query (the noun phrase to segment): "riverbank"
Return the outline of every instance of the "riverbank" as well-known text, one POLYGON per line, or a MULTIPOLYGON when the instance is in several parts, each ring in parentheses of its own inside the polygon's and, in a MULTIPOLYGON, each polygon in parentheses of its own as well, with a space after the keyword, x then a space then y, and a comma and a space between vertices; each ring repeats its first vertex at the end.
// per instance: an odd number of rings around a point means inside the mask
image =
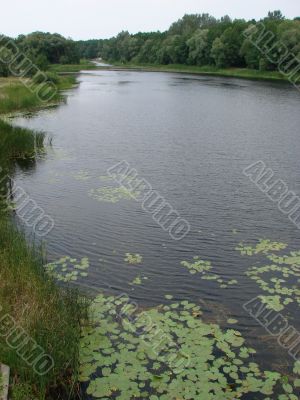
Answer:
MULTIPOLYGON (((24 235, 13 223, 13 215, 7 205, 7 199, 11 200, 13 209, 12 178, 16 166, 25 170, 27 164, 32 165, 35 161, 37 154, 44 151, 45 134, 12 126, 0 119, 0 266, 0 316, 2 323, 0 342, 0 361, 11 367, 10 400, 46 400, 80 399, 80 391, 77 381, 79 362, 79 343, 81 331, 81 321, 86 318, 86 300, 76 291, 57 286, 55 282, 45 271, 44 266, 46 262, 43 251, 33 243, 29 245, 24 235)), ((59 91, 57 97, 46 103, 42 103, 33 91, 24 86, 17 78, 2 78, 0 82, 0 117, 7 113, 32 111, 58 102, 64 99, 59 91)), ((60 77, 56 84, 59 90, 72 87, 76 80, 72 77, 60 77)))
POLYGON ((78 73, 83 70, 93 70, 98 69, 97 65, 94 63, 88 60, 81 60, 80 64, 53 64, 49 66, 49 70, 50 72, 54 72, 60 74, 74 73, 78 73))
POLYGON ((264 71, 242 68, 236 68, 218 69, 211 66, 206 66, 202 67, 177 64, 164 65, 146 64, 135 64, 113 63, 113 65, 108 67, 98 67, 98 69, 119 70, 132 70, 137 71, 160 72, 169 72, 189 74, 226 77, 231 78, 238 78, 252 80, 256 80, 282 82, 288 82, 288 80, 280 73, 276 71, 264 71))
POLYGON ((43 101, 37 94, 39 84, 30 81, 30 79, 26 79, 27 86, 18 78, 14 77, 4 78, 0 78, 0 115, 16 112, 23 111, 29 112, 52 105, 58 104, 64 99, 60 91, 72 88, 76 83, 76 78, 73 76, 60 76, 52 74, 52 82, 55 86, 55 91, 49 101, 43 101))

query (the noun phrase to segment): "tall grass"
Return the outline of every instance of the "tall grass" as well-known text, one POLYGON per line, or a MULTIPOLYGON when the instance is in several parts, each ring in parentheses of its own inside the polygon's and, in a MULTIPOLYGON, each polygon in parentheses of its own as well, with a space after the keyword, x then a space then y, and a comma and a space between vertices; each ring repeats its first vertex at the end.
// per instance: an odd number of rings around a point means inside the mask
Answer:
POLYGON ((77 73, 81 71, 82 70, 94 70, 98 68, 95 64, 88 60, 81 60, 81 64, 51 64, 49 67, 49 71, 59 73, 77 73))
MULTIPOLYGON (((0 222, 0 304, 2 308, 1 315, 8 314, 14 319, 16 326, 25 330, 27 334, 53 358, 55 367, 43 376, 38 375, 31 366, 26 363, 7 343, 4 336, 0 334, 0 360, 11 367, 13 381, 18 384, 29 385, 36 399, 54 399, 52 400, 75 398, 76 394, 73 387, 74 372, 78 365, 78 346, 80 335, 80 320, 85 317, 85 301, 76 292, 58 287, 46 274, 43 267, 44 261, 40 252, 33 247, 28 245, 23 235, 4 218, 0 222)), ((25 398, 21 400, 34 400, 25 398)))
MULTIPOLYGON (((28 244, 24 236, 15 226, 7 214, 4 207, 0 207, 0 318, 8 314, 13 320, 17 328, 22 330, 54 360, 54 366, 49 372, 42 376, 36 373, 33 367, 26 363, 17 353, 17 349, 12 347, 6 340, 5 326, 0 324, 0 361, 10 366, 12 377, 10 395, 10 400, 63 400, 80 398, 80 393, 76 383, 76 376, 79 362, 78 358, 81 321, 86 315, 86 300, 75 291, 57 286, 53 280, 45 273, 44 266, 45 262, 40 249, 35 248, 33 244, 28 244)), ((15 164, 23 160, 34 160, 38 150, 43 150, 45 135, 25 129, 12 126, 0 119, 0 167, 5 168, 0 174, 0 201, 5 203, 9 191, 11 178, 6 173, 13 174, 15 164)), ((25 87, 16 87, 4 86, 7 97, 4 107, 1 99, 2 110, 22 109, 38 104, 25 87)), ((4 89, 2 85, 0 92, 4 89)))
POLYGON ((43 149, 44 144, 45 134, 41 132, 34 132, 30 130, 18 127, 14 127, 0 119, 0 163, 4 163, 21 158, 34 158, 36 151, 43 149))
MULTIPOLYGON (((38 108, 45 107, 45 102, 42 101, 38 95, 38 87, 41 82, 36 82, 30 89, 23 84, 20 80, 8 78, 1 80, 0 91, 0 114, 9 113, 17 111, 30 111, 38 108)), ((54 92, 54 95, 49 102, 49 104, 54 103, 59 103, 63 98, 59 91, 71 88, 76 82, 75 77, 69 76, 59 76, 54 73, 49 73, 48 80, 56 86, 57 91, 54 92)))

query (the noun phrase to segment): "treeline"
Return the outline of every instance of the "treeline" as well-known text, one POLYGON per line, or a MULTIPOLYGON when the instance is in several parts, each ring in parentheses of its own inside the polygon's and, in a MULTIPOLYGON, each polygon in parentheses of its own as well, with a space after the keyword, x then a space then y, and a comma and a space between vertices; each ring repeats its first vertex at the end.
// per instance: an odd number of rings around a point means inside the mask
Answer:
POLYGON ((211 65, 219 68, 234 67, 245 67, 263 70, 273 70, 277 68, 246 37, 245 33, 257 25, 263 23, 267 32, 273 32, 273 42, 279 41, 286 46, 288 50, 300 58, 300 17, 290 20, 286 19, 280 11, 268 12, 268 16, 260 21, 231 20, 229 16, 217 19, 207 14, 186 15, 172 25, 168 31, 162 33, 160 32, 129 34, 128 32, 122 32, 115 37, 107 40, 93 40, 78 43, 80 55, 87 58, 94 58, 99 56, 110 62, 160 64, 181 64, 201 66, 211 65))
POLYGON ((9 61, 15 58, 14 65, 16 66, 19 58, 19 70, 23 69, 26 70, 26 67, 29 63, 29 61, 40 69, 46 71, 50 64, 78 64, 80 61, 80 50, 78 44, 74 41, 70 39, 67 39, 60 35, 40 32, 35 32, 28 35, 21 35, 14 39, 2 36, 0 39, 0 76, 9 76, 11 73, 10 63, 9 61))
POLYGON ((74 41, 57 34, 35 32, 28 35, 21 35, 16 39, 9 39, 10 46, 7 46, 8 38, 0 37, 0 76, 8 76, 10 73, 7 62, 2 61, 10 59, 17 49, 41 70, 47 70, 50 64, 79 64, 80 59, 93 59, 98 57, 111 62, 150 64, 180 64, 200 66, 214 66, 219 68, 236 67, 266 70, 275 70, 276 66, 270 59, 254 46, 245 33, 250 32, 254 27, 263 25, 267 35, 272 34, 272 39, 268 44, 279 42, 292 54, 300 59, 300 17, 290 20, 286 19, 279 10, 268 13, 267 17, 259 21, 232 20, 228 15, 218 19, 208 14, 187 15, 170 26, 169 31, 131 34, 123 31, 111 39, 96 39, 84 41, 74 41))

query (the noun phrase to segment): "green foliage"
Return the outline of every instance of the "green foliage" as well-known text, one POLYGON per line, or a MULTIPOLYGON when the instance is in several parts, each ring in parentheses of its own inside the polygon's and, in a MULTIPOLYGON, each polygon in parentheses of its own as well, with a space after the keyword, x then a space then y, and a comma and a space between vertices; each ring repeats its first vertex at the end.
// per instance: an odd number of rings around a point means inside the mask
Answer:
POLYGON ((13 57, 13 52, 8 48, 4 47, 0 47, 0 77, 8 77, 10 74, 9 62, 5 62, 12 59, 13 57))
POLYGON ((73 76, 59 76, 55 73, 51 72, 46 72, 45 76, 41 75, 36 75, 33 82, 27 77, 25 82, 27 86, 24 85, 23 81, 13 78, 0 79, 0 96, 1 100, 0 105, 0 114, 9 113, 20 111, 28 111, 40 108, 45 107, 45 103, 51 104, 56 104, 62 101, 63 97, 58 91, 71 88, 76 82, 76 78, 73 76), (44 81, 45 83, 44 88, 47 89, 47 82, 49 82, 49 89, 51 90, 52 98, 49 94, 49 102, 42 101, 41 96, 42 96, 41 85, 44 81))
POLYGON ((33 77, 33 82, 37 84, 44 83, 45 81, 46 78, 48 80, 46 81, 56 84, 58 84, 60 80, 58 75, 54 72, 47 72, 43 75, 37 75, 33 77))
POLYGON ((228 286, 236 285, 239 282, 235 279, 229 280, 222 279, 220 275, 216 274, 210 273, 212 269, 212 265, 210 261, 207 261, 201 260, 199 256, 194 256, 192 262, 187 261, 183 261, 182 260, 181 265, 187 268, 192 275, 199 273, 201 275, 201 279, 203 280, 212 281, 216 281, 222 289, 228 288, 228 286))
POLYGON ((259 239, 258 245, 257 243, 256 246, 246 245, 242 244, 244 243, 240 243, 238 247, 236 247, 236 250, 240 252, 242 256, 243 255, 253 256, 253 255, 261 253, 266 254, 271 253, 269 252, 284 250, 287 246, 287 244, 279 242, 272 242, 271 240, 267 239, 259 239))
POLYGON ((143 260, 143 258, 142 256, 138 254, 134 254, 126 253, 124 260, 126 263, 134 265, 141 264, 143 260))
POLYGON ((19 356, 14 348, 6 343, 5 336, 1 336, 0 351, 0 360, 11 367, 13 377, 17 377, 20 384, 30 385, 37 399, 57 399, 56 395, 50 395, 52 388, 64 387, 63 392, 72 392, 72 374, 76 372, 78 360, 78 343, 80 335, 80 319, 84 317, 85 309, 85 304, 82 298, 75 292, 59 288, 44 272, 42 257, 36 250, 28 245, 24 237, 8 222, 3 217, 0 221, 0 302, 3 309, 1 314, 9 314, 14 320, 17 326, 21 328, 53 358, 55 365, 47 374, 42 376, 35 373, 34 369, 19 356))
MULTIPOLYGON (((167 65, 172 64, 206 66, 221 68, 236 67, 242 68, 246 67, 252 69, 264 71, 274 71, 276 66, 246 37, 245 32, 250 28, 257 25, 256 21, 232 20, 227 15, 218 20, 208 14, 195 14, 186 16, 172 24, 169 30, 165 32, 140 33, 131 35, 127 32, 122 32, 112 39, 99 40, 98 44, 94 41, 80 42, 79 46, 81 55, 86 57, 88 53, 99 56, 108 61, 123 63, 146 63, 167 65)), ((299 20, 285 20, 280 11, 269 12, 269 14, 262 21, 267 31, 272 32, 274 36, 273 41, 269 44, 270 48, 277 42, 283 42, 292 53, 299 54, 299 20)))
MULTIPOLYGON (((1 98, 0 107, 0 113, 10 113, 15 111, 30 110, 44 106, 44 104, 40 97, 37 93, 38 89, 38 83, 36 86, 32 86, 31 89, 28 88, 19 81, 15 80, 9 82, 2 87, 0 87, 0 94, 1 98)), ((58 93, 54 93, 52 100, 54 101, 60 101, 61 97, 58 93)))
POLYGON ((205 65, 209 64, 210 59, 209 58, 210 49, 208 40, 208 36, 209 30, 207 29, 198 29, 193 35, 190 39, 186 42, 188 47, 189 52, 188 57, 188 64, 195 65, 205 65))
POLYGON ((76 281, 80 278, 89 276, 87 271, 89 267, 89 260, 86 256, 79 261, 77 259, 69 257, 70 256, 66 256, 54 262, 50 263, 45 266, 45 269, 48 275, 58 281, 65 282, 65 283, 69 282, 76 281))
POLYGON ((43 150, 44 139, 45 137, 44 133, 38 132, 34 132, 30 130, 22 128, 12 126, 5 122, 0 119, 0 166, 6 165, 10 161, 15 161, 19 159, 26 159, 35 157, 36 153, 43 150))
MULTIPOLYGON (((217 19, 207 14, 186 15, 171 25, 170 29, 165 32, 157 32, 130 34, 126 30, 111 39, 81 41, 75 42, 60 35, 40 32, 35 32, 25 36, 21 35, 15 40, 15 44, 36 66, 42 70, 50 69, 57 72, 76 72, 80 70, 79 58, 92 59, 99 57, 112 62, 130 63, 173 64, 225 67, 247 67, 251 69, 273 71, 276 67, 254 45, 243 33, 249 28, 257 25, 257 21, 232 20, 227 16, 217 19)), ((273 41, 268 44, 270 48, 276 43, 282 43, 286 45, 291 54, 300 55, 299 26, 299 17, 292 20, 285 19, 280 11, 268 12, 268 17, 261 20, 267 30, 274 34, 273 41)), ((8 76, 10 72, 8 66, 0 61, 0 76, 8 76)), ((13 48, 5 49, 1 48, 1 52, 8 51, 7 58, 13 48)), ((85 68, 96 68, 90 64, 85 68)))
POLYGON ((278 312, 281 311, 291 303, 297 303, 300 307, 300 290, 298 285, 300 274, 300 251, 294 251, 287 255, 278 255, 273 253, 286 249, 287 245, 279 242, 272 242, 269 240, 260 240, 258 244, 254 247, 241 244, 236 248, 242 255, 253 256, 263 254, 267 260, 265 265, 254 266, 249 269, 246 273, 259 287, 265 294, 260 295, 260 299, 268 308, 278 312))
POLYGON ((47 64, 61 63, 62 61, 66 64, 78 64, 80 59, 77 47, 75 42, 60 35, 40 32, 35 32, 25 36, 23 35, 18 37, 16 41, 17 46, 33 61, 33 63, 43 69, 47 68, 47 64))
MULTIPOLYGON (((91 398, 124 400, 135 399, 167 400, 172 399, 226 400, 254 398, 272 398, 289 393, 289 399, 297 399, 291 382, 278 372, 261 370, 254 358, 256 351, 246 346, 245 341, 240 332, 233 329, 222 330, 217 324, 207 323, 200 318, 202 312, 198 305, 185 301, 140 312, 136 312, 134 307, 127 303, 126 298, 106 297, 99 294, 89 308, 92 325, 83 329, 80 354, 81 366, 80 380, 87 385, 86 391, 91 398)), ((299 372, 298 364, 294 371, 299 372)), ((236 323, 235 319, 228 322, 236 323)))

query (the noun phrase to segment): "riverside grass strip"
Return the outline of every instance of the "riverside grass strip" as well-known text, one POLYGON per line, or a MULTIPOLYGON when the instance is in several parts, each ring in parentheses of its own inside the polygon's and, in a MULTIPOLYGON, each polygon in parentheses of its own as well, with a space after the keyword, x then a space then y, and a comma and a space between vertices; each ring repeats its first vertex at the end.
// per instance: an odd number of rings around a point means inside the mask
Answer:
MULTIPOLYGON (((44 267, 46 262, 40 250, 27 242, 24 235, 16 228, 10 220, 8 211, 0 205, 0 303, 3 308, 3 312, 11 317, 18 328, 27 333, 43 350, 53 358, 55 365, 46 375, 41 376, 17 354, 16 350, 7 345, 5 337, 1 337, 0 346, 0 358, 2 362, 9 366, 12 378, 10 389, 10 400, 50 400, 67 399, 74 400, 80 398, 80 390, 77 384, 77 375, 80 332, 81 332, 80 322, 86 319, 86 299, 77 292, 67 287, 59 287, 52 278, 48 276, 44 267)), ((10 180, 20 159, 34 162, 38 150, 44 151, 44 135, 22 128, 14 127, 0 119, 0 166, 3 170, 0 176, 1 193, 5 199, 8 193, 10 180)), ((25 88, 21 88, 21 83, 11 82, 9 77, 7 82, 1 78, 0 87, 0 96, 6 95, 6 107, 2 106, 0 112, 19 111, 30 111, 33 104, 31 100, 32 94, 25 88), (18 85, 19 89, 17 103, 13 99, 12 85, 18 85)), ((68 85, 75 81, 72 77, 67 77, 68 85)))

